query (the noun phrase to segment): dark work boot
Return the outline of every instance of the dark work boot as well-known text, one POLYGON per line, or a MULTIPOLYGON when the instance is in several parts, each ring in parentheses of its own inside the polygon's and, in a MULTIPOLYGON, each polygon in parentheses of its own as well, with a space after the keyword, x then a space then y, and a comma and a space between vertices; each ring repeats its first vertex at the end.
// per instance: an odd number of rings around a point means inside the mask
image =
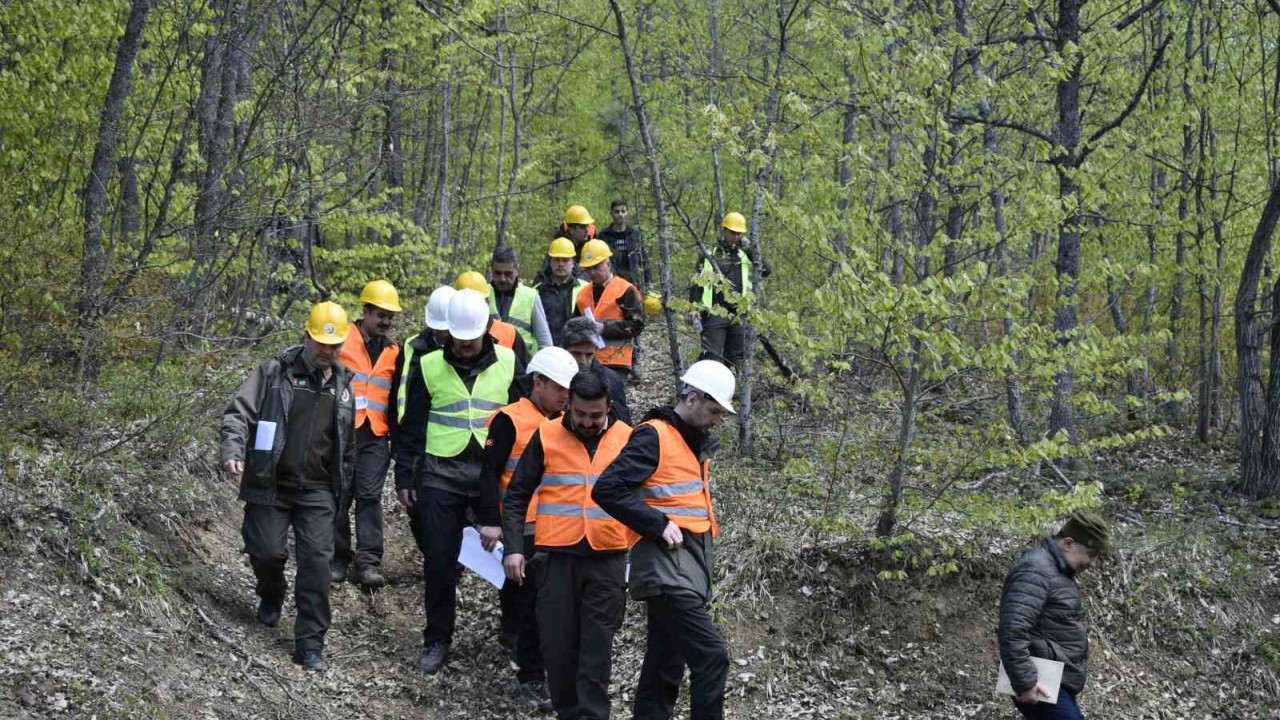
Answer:
POLYGON ((356 569, 354 577, 354 581, 358 584, 367 588, 382 588, 386 583, 385 577, 378 568, 372 567, 365 567, 356 569))
POLYGON ((517 704, 526 705, 534 705, 539 712, 548 713, 554 709, 545 683, 541 681, 530 681, 516 684, 512 692, 512 698, 517 704))
POLYGON ((445 661, 448 647, 444 642, 434 642, 425 646, 418 656, 415 661, 415 667, 421 672, 428 675, 433 675, 439 672, 445 661))
POLYGON ((270 603, 265 600, 260 600, 256 612, 256 621, 260 624, 267 627, 272 628, 276 627, 281 617, 281 608, 282 604, 278 602, 270 603))
POLYGON ((345 582, 348 576, 348 565, 345 563, 334 561, 331 564, 331 579, 332 583, 337 584, 345 582))
POLYGON ((322 672, 327 670, 327 664, 320 650, 296 650, 293 654, 293 662, 302 666, 306 671, 313 672, 322 672))

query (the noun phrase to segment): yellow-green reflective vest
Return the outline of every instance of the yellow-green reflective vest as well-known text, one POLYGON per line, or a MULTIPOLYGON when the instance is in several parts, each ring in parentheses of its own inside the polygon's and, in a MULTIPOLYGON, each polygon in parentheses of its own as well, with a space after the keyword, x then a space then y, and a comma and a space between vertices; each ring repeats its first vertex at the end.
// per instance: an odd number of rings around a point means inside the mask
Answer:
POLYGON ((434 351, 423 356, 420 362, 423 376, 431 401, 426 428, 426 450, 428 454, 444 458, 457 456, 465 449, 473 436, 482 447, 487 440, 489 415, 509 403, 509 388, 514 379, 516 363, 515 354, 509 349, 494 345, 497 361, 478 374, 470 393, 453 367, 445 360, 445 350, 434 351))
POLYGON ((419 335, 415 334, 405 341, 401 355, 400 379, 396 399, 396 417, 398 422, 402 420, 405 412, 407 397, 408 374, 414 360, 415 352, 410 344, 415 341, 419 335))
MULTIPOLYGON (((702 305, 706 307, 712 307, 714 294, 713 289, 714 277, 716 273, 716 265, 709 259, 704 259, 704 263, 698 284, 703 284, 702 305)), ((738 254, 740 262, 740 268, 742 275, 741 294, 746 297, 752 293, 752 278, 753 264, 748 254, 740 248, 738 254)))
POLYGON ((499 315, 496 302, 496 292, 491 292, 489 297, 491 313, 493 317, 504 320, 515 326, 529 350, 531 356, 537 352, 538 346, 532 327, 534 307, 538 294, 534 289, 522 284, 517 284, 508 313, 508 317, 503 318, 499 315))

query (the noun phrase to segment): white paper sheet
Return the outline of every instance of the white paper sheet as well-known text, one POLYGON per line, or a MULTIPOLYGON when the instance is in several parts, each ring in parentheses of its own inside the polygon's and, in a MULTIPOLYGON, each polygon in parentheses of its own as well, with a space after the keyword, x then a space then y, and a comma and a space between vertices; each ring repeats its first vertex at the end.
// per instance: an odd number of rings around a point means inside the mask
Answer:
POLYGON ((466 527, 463 531, 463 539, 458 561, 463 565, 496 587, 501 589, 506 580, 502 565, 503 555, 503 548, 500 542, 492 552, 487 552, 482 548, 480 534, 474 527, 466 527))
MULTIPOLYGON (((1048 689, 1050 696, 1046 699, 1040 699, 1039 702, 1051 704, 1056 704, 1058 699, 1064 667, 1064 663, 1057 661, 1032 656, 1031 659, 1037 668, 1038 682, 1048 689)), ((996 692, 1012 696, 1017 694, 1012 688, 1004 667, 1001 662, 999 670, 996 692)))
MULTIPOLYGON (((593 340, 597 348, 604 348, 606 344, 603 338, 598 333, 593 335, 593 340)), ((594 323, 597 322, 591 308, 588 307, 583 310, 583 316, 594 323)))
POLYGON ((277 423, 270 421, 258 421, 256 428, 255 438, 253 450, 261 451, 270 451, 273 449, 277 423))

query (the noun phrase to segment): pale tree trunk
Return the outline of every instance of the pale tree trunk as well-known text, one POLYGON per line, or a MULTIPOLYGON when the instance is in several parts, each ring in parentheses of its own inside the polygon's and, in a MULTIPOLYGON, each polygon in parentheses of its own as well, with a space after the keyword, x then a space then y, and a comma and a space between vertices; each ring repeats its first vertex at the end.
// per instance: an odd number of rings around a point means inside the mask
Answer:
POLYGON ((102 241, 108 190, 115 166, 120 123, 131 89, 132 68, 138 53, 150 5, 148 0, 133 0, 126 24, 125 32, 117 48, 115 63, 102 109, 94 153, 83 189, 84 223, 83 253, 81 268, 82 295, 79 309, 78 324, 83 332, 78 372, 83 377, 89 363, 92 328, 96 327, 100 313, 104 311, 102 304, 111 258, 102 241))
POLYGON ((683 360, 680 353, 676 315, 671 305, 672 291, 670 239, 665 195, 658 155, 637 72, 628 40, 626 24, 618 0, 609 0, 616 24, 617 36, 623 55, 632 97, 632 109, 637 121, 647 162, 649 167, 650 185, 655 210, 661 265, 661 293, 668 333, 669 347, 675 384, 679 386, 679 378, 684 372, 683 360))
MULTIPOLYGON (((846 254, 849 237, 848 226, 849 221, 848 212, 851 202, 853 172, 850 161, 856 140, 857 100, 857 80, 850 62, 846 57, 843 63, 843 71, 847 88, 847 96, 841 124, 841 150, 837 165, 837 179, 839 187, 837 202, 837 216, 839 228, 833 241, 833 248, 837 256, 842 257, 846 254)), ((851 44, 856 37, 853 24, 843 26, 842 33, 845 42, 851 44)))
MULTIPOLYGON (((401 140, 401 124, 399 108, 400 89, 396 76, 398 68, 395 50, 385 49, 382 58, 382 70, 386 74, 384 106, 385 117, 382 144, 382 154, 384 166, 384 180, 388 196, 387 212, 394 215, 399 220, 403 211, 404 176, 401 140)), ((388 0, 384 0, 381 9, 381 19, 385 27, 390 27, 395 21, 393 6, 388 0)), ((393 228, 390 239, 390 245, 399 245, 403 239, 403 231, 393 228)))
MULTIPOLYGON (((709 0, 708 21, 711 46, 709 53, 710 79, 708 83, 709 104, 718 107, 718 95, 717 90, 721 73, 721 44, 719 28, 719 0, 709 0)), ((717 225, 726 213, 719 143, 714 143, 711 148, 714 188, 716 204, 714 217, 717 225)))
POLYGON ((517 71, 515 59, 515 43, 511 43, 507 58, 509 73, 507 87, 507 104, 510 109, 512 135, 511 146, 512 152, 511 167, 503 200, 501 214, 497 230, 498 244, 502 244, 510 218, 512 200, 517 188, 517 182, 521 167, 522 123, 522 114, 517 92, 517 71))

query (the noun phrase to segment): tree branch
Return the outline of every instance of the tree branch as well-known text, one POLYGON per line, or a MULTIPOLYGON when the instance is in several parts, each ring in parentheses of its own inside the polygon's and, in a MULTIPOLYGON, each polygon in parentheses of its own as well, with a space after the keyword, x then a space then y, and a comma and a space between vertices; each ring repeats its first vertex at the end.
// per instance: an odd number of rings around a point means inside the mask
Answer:
MULTIPOLYGON (((1165 0, 1148 0, 1150 1, 1135 10, 1115 24, 1114 29, 1119 30, 1123 30, 1138 20, 1151 10, 1162 4, 1165 0)), ((1270 0, 1273 6, 1276 6, 1276 0, 1270 0)))
POLYGON ((946 117, 950 121, 970 125, 989 125, 1018 131, 1052 145, 1056 144, 1050 135, 1034 127, 1013 120, 997 118, 985 118, 962 112, 948 113, 946 117))
POLYGON ((1152 76, 1162 61, 1166 50, 1173 37, 1173 33, 1169 33, 1165 37, 1144 74, 1137 89, 1133 94, 1127 106, 1114 118, 1109 122, 1101 127, 1088 138, 1077 162, 1082 161, 1091 151, 1091 147, 1100 140, 1108 133, 1123 123, 1136 108, 1143 96, 1152 76))

